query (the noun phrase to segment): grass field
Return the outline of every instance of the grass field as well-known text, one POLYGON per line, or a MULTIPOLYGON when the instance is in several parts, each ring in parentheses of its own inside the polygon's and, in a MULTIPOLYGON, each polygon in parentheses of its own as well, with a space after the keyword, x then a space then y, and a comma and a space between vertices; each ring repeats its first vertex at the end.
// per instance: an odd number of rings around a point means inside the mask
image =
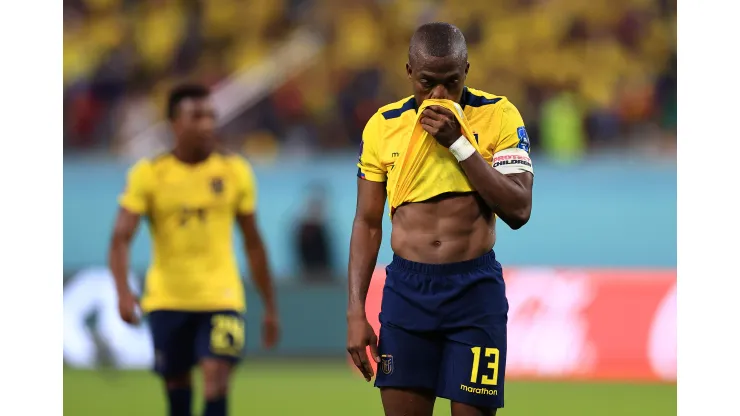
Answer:
MULTIPOLYGON (((374 416, 383 414, 377 390, 349 371, 343 362, 294 363, 286 361, 277 363, 249 362, 244 363, 235 378, 230 406, 231 415, 283 416, 301 415, 314 416, 374 416)), ((506 389, 506 407, 498 415, 513 416, 547 415, 552 416, 664 416, 677 414, 677 390, 675 385, 544 382, 508 382, 506 389)), ((145 371, 89 371, 64 369, 64 416, 149 416, 162 416, 166 411, 161 385, 154 375, 145 371)), ((449 403, 443 400, 437 402, 435 415, 449 415, 449 403)), ((195 415, 200 414, 201 399, 196 396, 195 415)))

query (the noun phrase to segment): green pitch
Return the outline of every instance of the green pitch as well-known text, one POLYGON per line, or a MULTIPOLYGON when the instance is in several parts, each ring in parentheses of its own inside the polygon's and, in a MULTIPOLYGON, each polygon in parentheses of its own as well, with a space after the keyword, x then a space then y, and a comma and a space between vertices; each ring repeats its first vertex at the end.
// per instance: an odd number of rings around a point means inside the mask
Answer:
MULTIPOLYGON (((285 361, 273 363, 245 362, 235 377, 230 407, 231 414, 237 416, 245 415, 368 416, 382 415, 378 390, 349 371, 344 363, 319 361, 315 363, 285 361)), ((506 407, 498 415, 513 416, 545 415, 558 416, 625 416, 664 416, 677 414, 677 385, 540 382, 509 382, 506 389, 506 407)), ((165 416, 165 404, 161 385, 154 375, 145 371, 87 371, 64 369, 64 416, 130 416, 165 416)), ((449 415, 449 403, 441 399, 436 406, 435 415, 449 415)), ((201 399, 196 395, 195 415, 200 414, 201 399)))

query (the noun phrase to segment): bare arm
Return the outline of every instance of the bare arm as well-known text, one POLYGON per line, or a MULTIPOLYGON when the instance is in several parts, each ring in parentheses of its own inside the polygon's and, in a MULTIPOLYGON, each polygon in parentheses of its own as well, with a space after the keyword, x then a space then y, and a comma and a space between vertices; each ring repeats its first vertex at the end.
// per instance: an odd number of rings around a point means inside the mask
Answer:
POLYGON ((373 376, 373 370, 368 358, 367 347, 370 346, 370 355, 375 362, 381 362, 377 349, 377 336, 367 319, 365 311, 365 301, 375 265, 382 237, 382 220, 386 197, 385 183, 358 179, 358 191, 356 211, 350 245, 349 273, 349 295, 347 315, 348 327, 348 345, 347 349, 354 363, 368 382, 373 376))
POLYGON ((516 173, 507 175, 502 174, 488 164, 478 152, 459 163, 473 186, 483 199, 502 220, 513 229, 519 229, 528 222, 531 214, 532 202, 533 175, 529 172, 516 173))
POLYGON ((120 207, 115 223, 109 251, 109 267, 114 278, 116 290, 118 296, 119 314, 124 321, 133 324, 137 323, 138 319, 135 308, 137 302, 132 293, 128 285, 128 272, 130 245, 137 230, 140 220, 140 216, 120 207))
POLYGON ((137 230, 140 220, 140 216, 120 207, 115 223, 109 251, 109 266, 115 280, 116 289, 119 294, 129 292, 128 281, 128 272, 130 245, 137 230))
POLYGON ((349 270, 349 291, 348 316, 365 316, 365 301, 376 261, 382 237, 382 220, 386 198, 385 183, 358 179, 358 191, 356 213, 353 224, 350 247, 349 270))
POLYGON ((260 233, 257 227, 254 213, 247 215, 237 215, 237 222, 244 239, 246 255, 249 261, 252 279, 257 287, 263 302, 267 314, 275 314, 277 310, 274 294, 272 280, 270 275, 266 252, 260 233))

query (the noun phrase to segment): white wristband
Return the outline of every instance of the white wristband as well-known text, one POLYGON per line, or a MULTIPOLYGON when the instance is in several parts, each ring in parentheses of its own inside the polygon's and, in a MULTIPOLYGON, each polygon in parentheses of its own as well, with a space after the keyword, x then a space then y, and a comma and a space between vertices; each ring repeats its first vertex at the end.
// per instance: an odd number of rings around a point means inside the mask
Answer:
POLYGON ((465 136, 460 136, 451 146, 450 144, 449 150, 454 156, 458 162, 462 162, 474 154, 476 151, 475 147, 473 146, 465 136))

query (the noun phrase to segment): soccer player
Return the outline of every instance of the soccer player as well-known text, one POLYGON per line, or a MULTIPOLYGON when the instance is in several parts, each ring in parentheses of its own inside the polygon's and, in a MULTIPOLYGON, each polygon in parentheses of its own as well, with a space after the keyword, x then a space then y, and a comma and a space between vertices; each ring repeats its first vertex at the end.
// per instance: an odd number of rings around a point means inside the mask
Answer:
POLYGON ((374 376, 366 349, 370 346, 371 358, 379 364, 375 385, 379 388, 386 415, 431 416, 436 396, 451 399, 452 416, 495 415, 497 408, 503 407, 508 305, 501 267, 494 254, 496 216, 514 230, 527 224, 531 213, 533 174, 529 151, 529 140, 520 113, 508 99, 464 86, 469 66, 465 39, 458 27, 445 23, 429 23, 418 28, 411 39, 406 69, 414 95, 379 109, 365 126, 359 164, 357 205, 351 240, 349 267, 348 352, 368 382, 374 376), (428 98, 452 100, 460 105, 478 141, 480 154, 462 134, 460 124, 451 112, 439 106, 430 107, 421 113, 420 124, 442 146, 449 149, 474 192, 447 192, 443 186, 449 178, 444 175, 423 179, 415 193, 425 195, 427 199, 399 205, 393 214, 391 240, 394 258, 388 267, 380 314, 381 329, 377 338, 365 315, 365 300, 381 241, 387 178, 401 153, 401 142, 413 129, 419 106, 428 98))
POLYGON ((206 416, 227 415, 227 397, 230 375, 241 356, 245 340, 244 323, 245 299, 233 246, 234 218, 244 238, 252 276, 264 302, 263 345, 269 349, 277 343, 279 333, 277 312, 265 250, 255 219, 256 184, 250 165, 241 157, 216 151, 215 114, 208 89, 198 85, 184 85, 173 90, 169 96, 167 112, 175 138, 174 148, 168 153, 136 163, 129 172, 126 187, 119 200, 120 208, 115 224, 109 255, 110 268, 115 279, 121 318, 128 323, 137 324, 137 300, 128 287, 126 279, 129 259, 129 247, 142 215, 148 219, 153 243, 152 262, 148 271, 141 310, 148 315, 155 352, 154 370, 164 379, 171 416, 191 416, 191 369, 198 363, 203 372, 206 416))

